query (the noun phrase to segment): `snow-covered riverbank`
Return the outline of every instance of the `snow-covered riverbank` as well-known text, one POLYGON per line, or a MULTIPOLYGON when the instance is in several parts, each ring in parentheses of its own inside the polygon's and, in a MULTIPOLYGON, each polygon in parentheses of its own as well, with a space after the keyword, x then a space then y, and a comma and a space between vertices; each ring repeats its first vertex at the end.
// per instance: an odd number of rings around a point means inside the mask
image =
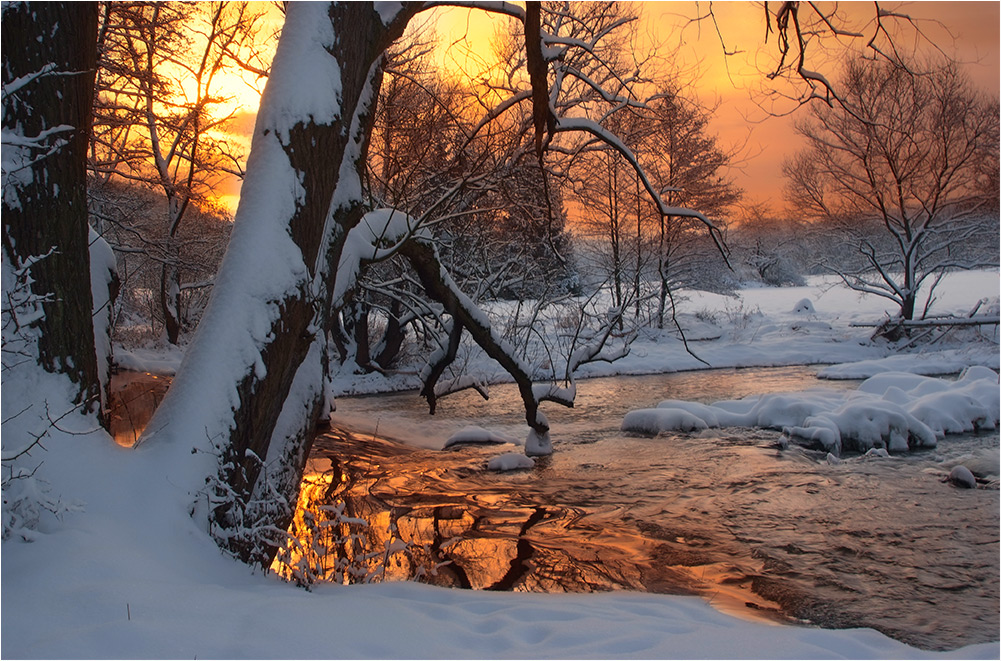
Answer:
MULTIPOLYGON (((590 363, 580 370, 581 377, 662 373, 713 368, 830 364, 838 366, 822 376, 863 379, 883 371, 905 371, 928 375, 958 373, 970 364, 999 369, 998 332, 995 326, 958 331, 933 345, 908 349, 902 354, 886 342, 870 342, 873 328, 853 327, 856 323, 880 322, 892 307, 876 296, 861 296, 839 284, 838 278, 812 275, 804 287, 742 289, 736 298, 694 290, 679 297, 679 320, 685 330, 691 355, 675 330, 643 330, 631 347, 629 355, 612 363, 590 363), (804 300, 811 303, 806 310, 800 305, 804 300)), ((939 304, 933 313, 964 316, 984 297, 997 309, 999 288, 998 272, 979 271, 949 275, 938 287, 939 304)), ((345 369, 339 377, 337 388, 343 394, 361 394, 418 388, 418 382, 413 372, 385 376, 377 374, 357 375, 345 369)), ((488 379, 505 380, 505 375, 480 354, 474 354, 470 371, 485 375, 488 379)))
MULTIPOLYGON (((224 556, 187 514, 191 495, 176 486, 158 448, 122 449, 101 430, 76 429, 69 418, 60 423, 37 456, 59 518, 39 510, 38 534, 16 535, 2 544, 2 656, 6 658, 863 658, 999 658, 998 642, 963 648, 944 655, 915 649, 870 630, 831 631, 747 621, 721 614, 698 598, 625 593, 581 595, 501 594, 439 589, 415 584, 321 586, 309 593, 256 573, 224 556)), ((868 342, 869 331, 848 324, 879 319, 886 305, 813 279, 807 288, 745 290, 739 300, 693 293, 682 309, 698 321, 703 340, 691 343, 698 354, 713 366, 785 365, 799 363, 864 363, 869 374, 887 369, 883 359, 893 360, 893 370, 954 372, 970 364, 998 368, 997 334, 990 326, 980 339, 967 330, 949 345, 899 356, 887 346, 868 342), (794 311, 801 299, 810 299, 814 311, 794 311)), ((610 366, 595 367, 590 374, 645 373, 705 367, 668 334, 640 337, 629 357, 610 366)), ((966 313, 982 296, 997 302, 997 272, 954 275, 940 286, 941 312, 966 313)), ((393 377, 342 375, 341 392, 370 392, 411 387, 405 373, 393 377)), ((41 400, 57 385, 43 377, 23 392, 4 391, 4 419, 14 416, 28 398, 41 400)), ((171 367, 161 354, 120 354, 120 361, 142 369, 158 359, 161 372, 171 367)))

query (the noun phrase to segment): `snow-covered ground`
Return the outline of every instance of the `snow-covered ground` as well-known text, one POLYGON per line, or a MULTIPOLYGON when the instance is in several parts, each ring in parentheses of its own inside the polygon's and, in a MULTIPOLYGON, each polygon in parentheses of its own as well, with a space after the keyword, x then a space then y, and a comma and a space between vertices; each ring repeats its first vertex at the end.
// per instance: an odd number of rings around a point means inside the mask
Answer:
MULTIPOLYGON (((956 373, 973 364, 999 369, 998 334, 996 326, 956 331, 935 345, 912 348, 901 356, 891 344, 870 341, 874 328, 852 327, 856 323, 875 323, 885 319, 894 306, 879 297, 861 295, 842 286, 839 279, 829 276, 810 276, 806 287, 748 288, 733 297, 698 291, 681 292, 678 318, 685 330, 692 356, 674 331, 645 331, 633 342, 629 355, 612 363, 592 363, 581 367, 580 376, 662 373, 710 368, 782 366, 808 364, 832 364, 821 375, 827 378, 866 378, 882 371, 904 371, 928 375, 956 373), (809 301, 808 309, 803 310, 802 301, 809 301)), ((981 298, 990 300, 981 310, 998 308, 999 274, 995 271, 976 271, 951 274, 939 286, 932 314, 966 316, 981 298)), ((387 378, 381 374, 355 375, 348 369, 340 374, 336 388, 342 394, 361 394, 418 388, 414 367, 387 378)), ((505 380, 503 373, 479 352, 469 368, 492 379, 505 380)))
MULTIPOLYGON (((996 641, 940 655, 912 648, 870 630, 832 631, 741 620, 718 612, 698 598, 626 593, 578 595, 503 594, 441 589, 413 583, 342 587, 318 586, 310 593, 257 573, 223 555, 187 514, 191 496, 176 484, 164 452, 154 446, 130 450, 116 446, 102 430, 77 429, 67 417, 33 455, 42 467, 18 489, 50 488, 49 499, 60 518, 40 510, 37 534, 14 535, 2 544, 2 632, 0 654, 5 658, 890 658, 999 658, 1001 648, 996 641)), ((978 364, 998 369, 998 337, 977 342, 967 330, 963 341, 895 357, 888 346, 868 342, 869 330, 849 327, 852 321, 875 321, 887 306, 839 288, 824 290, 822 278, 803 288, 744 290, 739 300, 693 293, 682 310, 700 318, 700 336, 720 338, 693 342, 693 348, 713 366, 782 365, 800 363, 862 363, 853 374, 864 376, 887 370, 886 358, 894 371, 932 372, 978 364), (814 311, 793 311, 803 299, 810 299, 814 311)), ((686 354, 680 342, 665 334, 639 338, 630 356, 615 365, 594 367, 592 373, 645 373, 706 367, 686 354)), ((998 273, 957 274, 941 285, 939 312, 966 313, 980 297, 991 297, 997 306, 998 273)), ((28 401, 65 399, 60 380, 43 375, 22 389, 3 391, 3 416, 6 422, 28 401)), ((341 391, 372 391, 405 387, 408 376, 343 376, 341 391)), ((119 353, 120 360, 140 369, 163 356, 119 353)), ((5 433, 15 430, 20 418, 4 426, 5 433)))
MULTIPOLYGON (((677 294, 680 322, 685 330, 691 355, 674 330, 641 332, 627 356, 612 363, 591 363, 580 369, 581 377, 661 373, 712 368, 831 364, 819 373, 824 378, 862 379, 884 371, 903 371, 929 375, 959 373, 965 366, 978 365, 999 369, 998 334, 997 326, 961 330, 934 345, 911 348, 902 353, 886 342, 870 342, 873 329, 851 324, 880 322, 894 307, 883 298, 861 295, 844 287, 835 276, 809 276, 804 287, 757 287, 742 289, 735 298, 696 290, 677 294), (805 300, 811 303, 805 311, 800 304, 805 300)), ((998 271, 975 271, 950 274, 939 286, 933 314, 965 316, 980 299, 989 299, 981 311, 998 308, 1001 285, 998 271)), ((368 394, 419 388, 415 366, 410 365, 389 376, 378 374, 353 374, 349 368, 342 371, 335 386, 341 395, 368 394)), ((122 368, 173 376, 184 354, 175 347, 129 349, 115 347, 115 362, 122 368)), ((474 356, 470 369, 502 381, 507 377, 481 352, 474 356)))

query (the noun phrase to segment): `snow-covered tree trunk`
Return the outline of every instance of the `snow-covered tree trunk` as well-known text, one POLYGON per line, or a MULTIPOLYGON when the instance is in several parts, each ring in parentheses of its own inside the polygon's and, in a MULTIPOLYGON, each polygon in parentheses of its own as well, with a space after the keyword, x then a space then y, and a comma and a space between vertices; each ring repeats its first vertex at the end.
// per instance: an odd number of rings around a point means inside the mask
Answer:
POLYGON ((32 294, 41 302, 42 314, 19 321, 11 307, 12 322, 37 328, 37 359, 48 372, 65 373, 78 388, 74 404, 82 404, 85 412, 100 403, 100 388, 93 330, 86 193, 86 157, 96 61, 96 38, 98 11, 96 3, 4 3, 2 18, 3 140, 3 210, 5 259, 17 269, 26 266, 32 294))
POLYGON ((118 274, 116 257, 111 246, 91 228, 89 234, 90 277, 92 289, 93 327, 98 376, 101 394, 101 416, 107 426, 110 395, 110 382, 113 358, 111 335, 113 319, 113 309, 121 284, 118 274))
POLYGON ((293 513, 302 469, 325 400, 322 365, 333 284, 345 237, 363 215, 361 176, 364 167, 384 51, 401 33, 419 5, 396 8, 390 15, 370 3, 291 3, 255 128, 252 147, 230 245, 216 281, 213 294, 176 380, 141 441, 187 445, 204 458, 200 471, 206 480, 196 509, 221 545, 248 563, 268 565, 293 513))

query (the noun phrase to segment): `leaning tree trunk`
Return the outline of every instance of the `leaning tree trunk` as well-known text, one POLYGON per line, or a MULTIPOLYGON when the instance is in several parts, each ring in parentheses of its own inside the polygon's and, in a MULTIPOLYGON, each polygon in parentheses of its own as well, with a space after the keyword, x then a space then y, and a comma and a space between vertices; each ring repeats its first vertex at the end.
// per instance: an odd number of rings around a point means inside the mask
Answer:
POLYGON ((383 52, 399 36, 420 5, 406 5, 385 20, 372 3, 291 3, 260 109, 231 240, 208 305, 174 383, 141 440, 192 445, 204 483, 189 482, 196 504, 196 516, 209 528, 220 545, 247 563, 270 565, 293 513, 303 467, 324 402, 323 365, 330 301, 344 239, 363 214, 361 180, 381 76, 383 52))
POLYGON ((180 339, 181 328, 180 313, 180 298, 179 275, 177 267, 172 264, 163 264, 161 268, 160 289, 160 309, 164 322, 164 330, 167 340, 170 344, 177 345, 180 339))
POLYGON ((399 300, 394 298, 391 302, 388 314, 387 325, 375 361, 381 369, 389 369, 397 360, 406 337, 406 330, 400 320, 402 312, 402 305, 399 300))
POLYGON ((92 316, 86 189, 86 161, 96 65, 97 3, 39 3, 5 3, 2 18, 4 165, 3 213, 5 258, 17 267, 34 262, 28 270, 33 295, 44 299, 42 316, 31 323, 37 328, 39 360, 47 371, 67 374, 79 388, 75 402, 88 411, 101 400, 92 316))

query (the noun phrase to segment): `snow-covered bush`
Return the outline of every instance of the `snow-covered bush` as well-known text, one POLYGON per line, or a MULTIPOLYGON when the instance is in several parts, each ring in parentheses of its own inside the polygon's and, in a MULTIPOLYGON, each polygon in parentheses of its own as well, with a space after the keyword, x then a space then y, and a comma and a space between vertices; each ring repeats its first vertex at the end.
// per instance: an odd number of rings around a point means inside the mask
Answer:
POLYGON ((72 404, 73 390, 67 376, 46 373, 40 366, 37 348, 38 330, 31 325, 44 314, 42 303, 45 298, 31 292, 30 266, 47 257, 43 255, 22 263, 13 263, 9 255, 2 262, 3 297, 0 303, 0 318, 2 322, 2 376, 4 387, 2 402, 2 419, 0 479, 3 497, 3 519, 2 540, 17 537, 32 542, 49 517, 57 518, 79 507, 65 501, 44 478, 39 470, 44 462, 38 455, 44 453, 53 435, 65 435, 58 423, 71 414, 77 414, 82 407, 72 404))
POLYGON ((488 462, 487 469, 492 471, 503 472, 518 470, 530 469, 534 467, 535 463, 534 459, 524 454, 511 452, 492 457, 488 462))

